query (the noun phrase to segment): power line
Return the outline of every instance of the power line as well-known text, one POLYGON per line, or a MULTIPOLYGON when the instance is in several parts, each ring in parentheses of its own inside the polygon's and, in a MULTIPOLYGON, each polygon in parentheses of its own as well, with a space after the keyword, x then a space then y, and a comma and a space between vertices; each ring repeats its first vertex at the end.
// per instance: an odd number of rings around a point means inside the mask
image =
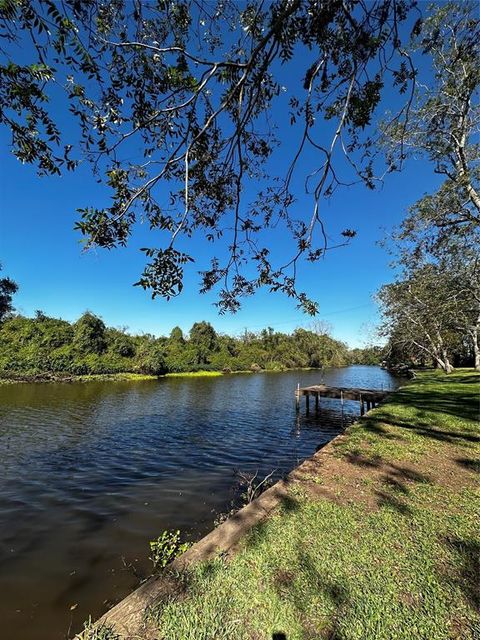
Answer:
MULTIPOLYGON (((258 328, 264 328, 267 326, 272 327, 276 327, 294 323, 299 322, 299 318, 295 318, 289 320, 276 323, 263 323, 255 325, 244 326, 237 328, 230 329, 230 331, 236 332, 241 331, 258 328)), ((317 319, 322 320, 326 316, 336 315, 353 311, 371 306, 371 303, 367 303, 351 307, 337 310, 326 313, 320 314, 317 319)), ((316 319, 312 317, 312 322, 316 319)))

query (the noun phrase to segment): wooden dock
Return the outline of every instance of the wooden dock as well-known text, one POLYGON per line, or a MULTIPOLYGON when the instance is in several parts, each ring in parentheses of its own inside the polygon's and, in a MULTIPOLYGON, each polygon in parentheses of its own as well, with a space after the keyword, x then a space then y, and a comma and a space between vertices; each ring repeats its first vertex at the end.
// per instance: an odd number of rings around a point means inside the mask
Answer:
POLYGON ((338 399, 343 403, 344 400, 352 400, 360 402, 360 414, 365 415, 365 404, 367 411, 374 407, 388 395, 389 391, 355 388, 332 387, 321 384, 301 388, 299 384, 295 392, 297 413, 300 409, 300 403, 301 397, 305 397, 306 411, 309 412, 310 408, 310 397, 314 398, 315 404, 315 410, 318 411, 321 397, 338 399))

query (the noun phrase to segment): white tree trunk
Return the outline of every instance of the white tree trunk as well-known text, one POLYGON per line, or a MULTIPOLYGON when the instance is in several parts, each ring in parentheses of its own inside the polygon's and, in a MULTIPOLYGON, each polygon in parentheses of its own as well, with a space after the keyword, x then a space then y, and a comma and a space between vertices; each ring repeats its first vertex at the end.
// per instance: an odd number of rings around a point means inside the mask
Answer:
POLYGON ((449 360, 448 356, 444 350, 442 353, 442 357, 439 356, 435 354, 433 357, 434 357, 437 367, 438 368, 442 369, 447 374, 451 373, 454 369, 449 360))
POLYGON ((480 347, 478 333, 478 326, 473 328, 471 333, 473 345, 474 355, 474 365, 476 370, 480 372, 480 347))

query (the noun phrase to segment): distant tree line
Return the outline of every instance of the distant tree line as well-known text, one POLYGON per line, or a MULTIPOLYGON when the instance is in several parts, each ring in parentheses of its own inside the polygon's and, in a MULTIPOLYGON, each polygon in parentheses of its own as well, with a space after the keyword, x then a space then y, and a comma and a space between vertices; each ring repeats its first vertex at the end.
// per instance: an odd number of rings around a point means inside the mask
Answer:
POLYGON ((278 370, 298 368, 340 366, 356 363, 376 364, 381 360, 381 349, 349 350, 347 345, 324 333, 298 328, 291 334, 277 332, 270 328, 254 333, 246 331, 239 337, 218 334, 210 323, 203 321, 194 323, 187 335, 178 327, 173 328, 168 337, 156 337, 149 334, 131 335, 124 330, 105 326, 101 318, 87 311, 74 323, 48 316, 38 310, 34 318, 11 314, 7 315, 0 324, 0 373, 3 377, 34 376, 49 374, 84 375, 88 374, 137 373, 159 375, 171 372, 188 372, 202 370, 232 371, 249 370, 278 370))

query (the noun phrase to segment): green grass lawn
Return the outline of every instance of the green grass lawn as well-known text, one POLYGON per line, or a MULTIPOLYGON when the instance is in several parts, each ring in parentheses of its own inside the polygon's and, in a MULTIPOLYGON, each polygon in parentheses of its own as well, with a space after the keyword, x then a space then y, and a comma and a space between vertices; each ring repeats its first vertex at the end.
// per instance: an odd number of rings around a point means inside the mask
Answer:
POLYGON ((307 469, 291 478, 290 497, 274 516, 256 528, 232 558, 219 558, 199 566, 180 578, 185 588, 147 614, 154 629, 152 637, 171 640, 273 640, 329 639, 334 640, 435 640, 451 638, 480 640, 479 591, 479 507, 478 474, 480 470, 479 398, 480 375, 468 369, 446 376, 436 372, 424 373, 362 419, 312 460, 307 469))

